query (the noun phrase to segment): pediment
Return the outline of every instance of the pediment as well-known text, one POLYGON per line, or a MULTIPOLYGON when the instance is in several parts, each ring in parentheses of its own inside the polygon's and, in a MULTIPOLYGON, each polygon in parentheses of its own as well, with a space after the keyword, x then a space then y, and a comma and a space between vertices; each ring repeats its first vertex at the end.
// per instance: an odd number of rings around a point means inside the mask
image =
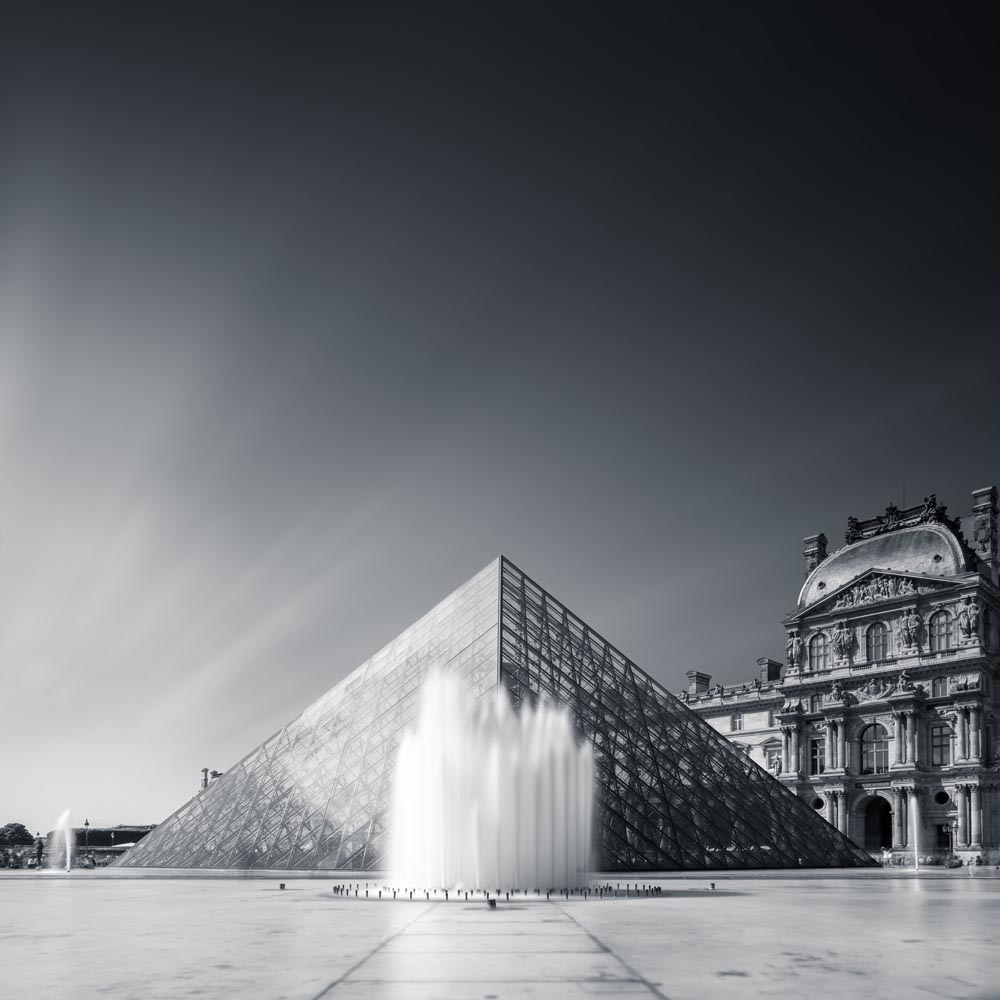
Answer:
POLYGON ((873 568, 851 580, 790 618, 794 620, 820 612, 831 612, 848 613, 856 608, 901 600, 952 588, 954 582, 923 574, 901 573, 883 569, 873 568))

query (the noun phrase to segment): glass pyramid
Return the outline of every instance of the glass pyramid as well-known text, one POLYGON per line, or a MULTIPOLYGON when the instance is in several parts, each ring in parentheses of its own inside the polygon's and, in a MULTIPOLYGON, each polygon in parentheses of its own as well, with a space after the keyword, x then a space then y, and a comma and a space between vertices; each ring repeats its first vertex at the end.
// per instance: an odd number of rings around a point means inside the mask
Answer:
POLYGON ((581 736, 590 740, 595 753, 598 866, 602 871, 850 866, 874 863, 857 847, 506 559, 498 558, 177 811, 118 861, 118 866, 217 869, 322 869, 358 871, 380 868, 387 843, 386 830, 393 765, 403 732, 415 715, 420 681, 433 665, 458 671, 473 697, 490 697, 502 683, 515 703, 547 696, 571 707, 581 736))

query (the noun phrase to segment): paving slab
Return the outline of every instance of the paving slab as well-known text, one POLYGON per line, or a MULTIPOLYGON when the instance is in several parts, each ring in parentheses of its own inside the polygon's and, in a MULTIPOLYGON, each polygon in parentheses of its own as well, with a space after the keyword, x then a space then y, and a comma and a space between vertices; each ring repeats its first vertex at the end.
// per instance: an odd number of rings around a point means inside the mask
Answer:
POLYGON ((1000 918, 1000 879, 987 872, 955 877, 872 872, 862 878, 852 873, 755 873, 637 878, 661 887, 659 896, 605 900, 501 901, 493 911, 483 903, 367 900, 333 895, 331 879, 290 880, 279 891, 277 879, 126 878, 77 873, 62 878, 0 875, 0 981, 3 995, 61 1000, 201 997, 278 998, 457 998, 657 996, 680 1000, 743 998, 995 998, 1000 996, 1000 963, 993 937, 1000 918))

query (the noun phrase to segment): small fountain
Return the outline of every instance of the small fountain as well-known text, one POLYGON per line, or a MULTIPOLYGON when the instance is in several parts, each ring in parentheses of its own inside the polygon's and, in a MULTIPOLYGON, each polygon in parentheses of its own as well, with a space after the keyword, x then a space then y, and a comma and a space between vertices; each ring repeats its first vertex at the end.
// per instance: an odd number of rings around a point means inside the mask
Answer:
POLYGON ((593 798, 593 761, 590 743, 577 744, 571 716, 565 709, 541 702, 535 709, 524 703, 516 713, 502 690, 493 703, 477 708, 464 693, 458 676, 433 670, 424 682, 415 728, 404 734, 394 778, 391 814, 390 874, 392 885, 445 890, 561 889, 586 885, 590 866, 593 798))
POLYGON ((70 809, 66 809, 60 816, 56 824, 49 850, 48 869, 53 870, 61 870, 70 871, 72 864, 73 834, 71 823, 70 809))

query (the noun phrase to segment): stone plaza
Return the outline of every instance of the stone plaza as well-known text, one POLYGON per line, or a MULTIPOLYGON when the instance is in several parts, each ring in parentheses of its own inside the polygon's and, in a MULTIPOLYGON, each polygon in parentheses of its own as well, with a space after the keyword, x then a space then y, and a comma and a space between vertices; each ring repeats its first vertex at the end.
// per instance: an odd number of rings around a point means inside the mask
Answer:
MULTIPOLYGON (((1000 872, 991 868, 913 873, 876 869, 846 871, 614 874, 611 885, 654 884, 662 891, 654 897, 504 903, 491 911, 484 903, 364 900, 364 882, 335 882, 328 878, 255 877, 136 877, 125 872, 4 875, 1 883, 0 954, 7 993, 67 1000, 98 995, 113 1000, 202 996, 253 998, 460 998, 642 996, 675 998, 910 997, 995 998, 1000 960, 993 943, 992 925, 1000 916, 1000 872), (358 899, 333 893, 336 884, 360 888, 358 899)), ((378 883, 366 874, 373 895, 378 883)))

